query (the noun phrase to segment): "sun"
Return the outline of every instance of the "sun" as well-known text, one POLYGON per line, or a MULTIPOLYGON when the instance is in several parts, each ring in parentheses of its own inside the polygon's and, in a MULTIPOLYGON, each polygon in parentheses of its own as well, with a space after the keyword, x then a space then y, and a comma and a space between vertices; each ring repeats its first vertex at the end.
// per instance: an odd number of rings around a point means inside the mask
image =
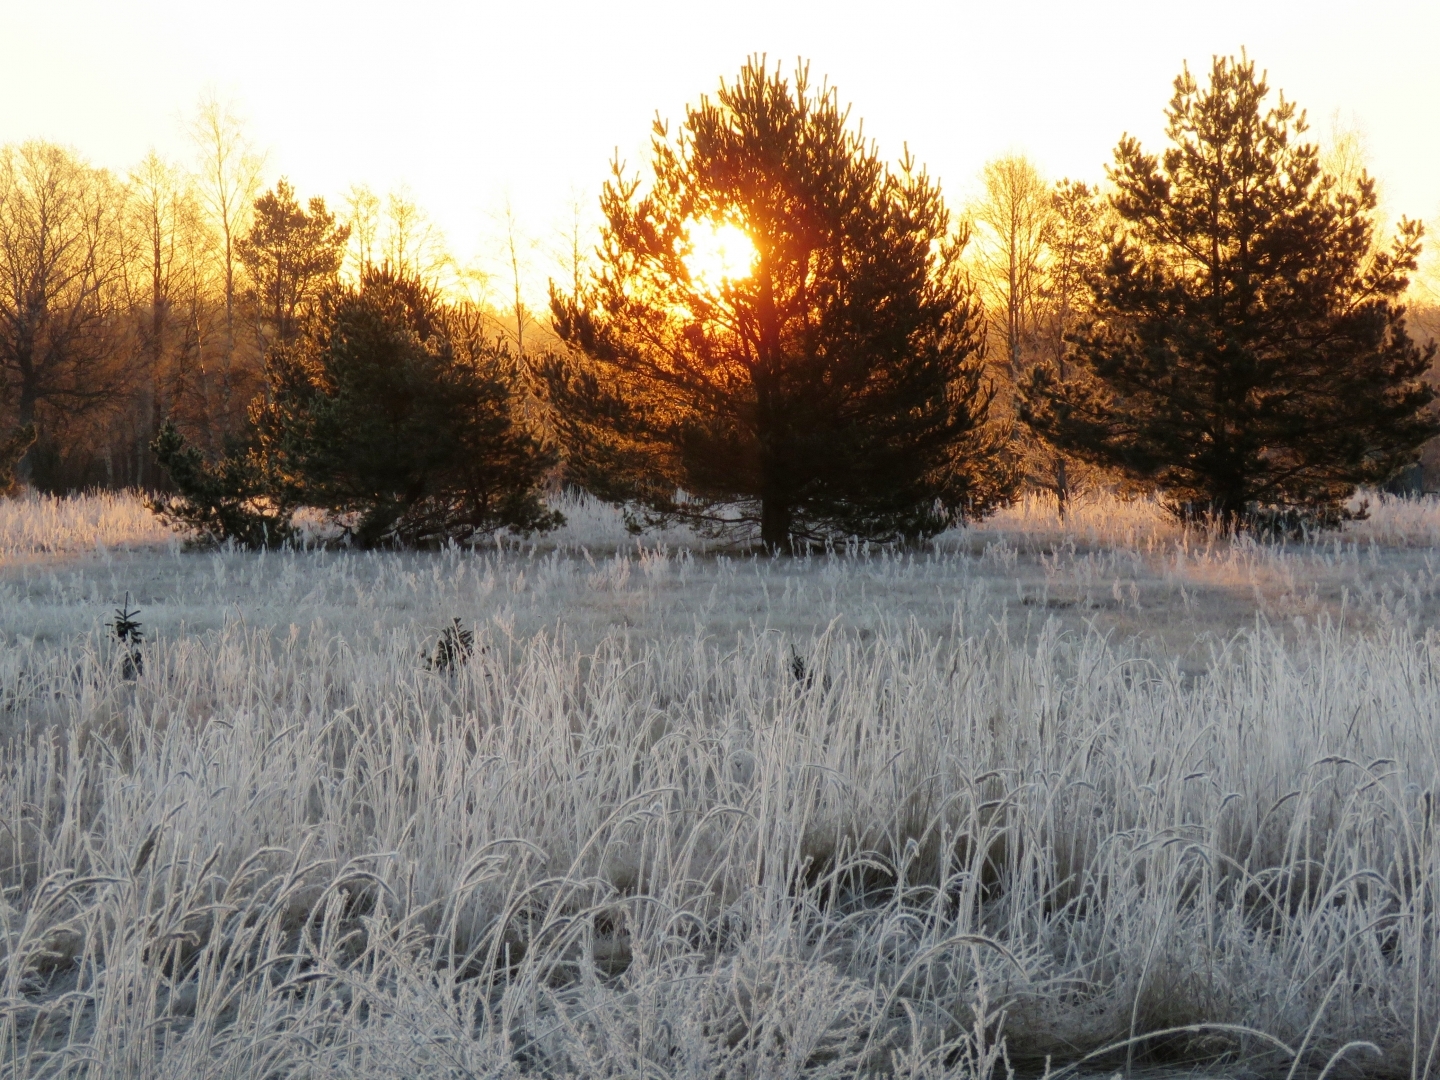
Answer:
POLYGON ((687 224, 686 235, 688 251, 682 258, 693 283, 705 292, 717 292, 726 282, 742 280, 750 275, 754 269, 757 253, 752 240, 743 229, 733 223, 709 221, 693 221, 687 224))

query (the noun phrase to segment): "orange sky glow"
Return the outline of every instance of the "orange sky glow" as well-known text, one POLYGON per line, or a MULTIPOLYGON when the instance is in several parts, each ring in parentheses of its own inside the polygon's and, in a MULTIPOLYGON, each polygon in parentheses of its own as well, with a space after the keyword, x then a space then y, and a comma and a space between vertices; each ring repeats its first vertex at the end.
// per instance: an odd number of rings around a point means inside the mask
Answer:
POLYGON ((827 76, 888 157, 898 157, 905 143, 940 180, 952 205, 964 203, 986 159, 1014 150, 1028 155, 1052 178, 1100 179, 1116 140, 1127 130, 1157 149, 1171 81, 1184 61, 1203 70, 1212 54, 1247 51, 1308 114, 1318 137, 1328 135, 1334 119, 1363 135, 1388 215, 1440 219, 1440 3, 1221 1, 1210 3, 803 3, 772 0, 698 4, 356 2, 120 0, 0 0, 0 142, 40 137, 70 144, 96 163, 122 172, 152 147, 176 159, 188 153, 181 123, 207 88, 238 104, 268 157, 267 182, 287 174, 302 195, 323 194, 338 208, 345 188, 362 181, 381 193, 402 183, 440 226, 457 257, 498 266, 502 214, 507 201, 524 236, 527 279, 537 299, 548 276, 564 277, 559 258, 578 203, 588 223, 612 153, 641 164, 655 112, 678 121, 686 104, 738 70, 748 53, 809 58, 814 76, 827 76))

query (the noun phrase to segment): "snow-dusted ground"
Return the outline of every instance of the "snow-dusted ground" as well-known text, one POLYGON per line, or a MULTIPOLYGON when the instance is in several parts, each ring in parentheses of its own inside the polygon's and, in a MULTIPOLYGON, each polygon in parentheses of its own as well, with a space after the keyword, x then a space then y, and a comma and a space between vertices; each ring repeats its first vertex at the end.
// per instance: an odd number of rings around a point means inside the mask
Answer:
POLYGON ((1355 1064, 1398 1074, 1433 1069, 1439 1008, 1434 803, 1440 779, 1439 507, 1385 498, 1345 533, 1282 547, 1185 534, 1151 504, 1094 499, 1062 522, 1036 500, 914 552, 855 549, 781 561, 738 555, 679 532, 631 538, 609 508, 572 500, 567 528, 546 538, 426 554, 187 552, 126 496, 0 504, 0 886, 0 1032, 6 1075, 600 1076, 979 1076, 1056 1061, 1169 1027, 1235 1025, 1135 1042, 1135 1054, 1237 1054, 1251 1069, 1290 1067, 1275 1039, 1320 1065, 1351 1039, 1355 1064), (131 680, 107 622, 127 595, 144 625, 143 673, 131 680), (476 637, 469 662, 435 671, 438 635, 456 618, 476 637))

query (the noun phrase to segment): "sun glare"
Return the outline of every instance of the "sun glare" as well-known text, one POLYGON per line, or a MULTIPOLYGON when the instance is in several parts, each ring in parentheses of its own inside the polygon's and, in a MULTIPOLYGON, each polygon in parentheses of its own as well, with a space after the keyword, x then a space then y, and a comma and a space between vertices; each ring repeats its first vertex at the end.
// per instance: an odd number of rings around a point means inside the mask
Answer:
POLYGON ((682 259, 693 282, 703 290, 716 292, 725 282, 745 279, 753 271, 757 255, 753 242, 743 229, 731 223, 718 223, 710 221, 691 222, 687 229, 688 252, 682 259))

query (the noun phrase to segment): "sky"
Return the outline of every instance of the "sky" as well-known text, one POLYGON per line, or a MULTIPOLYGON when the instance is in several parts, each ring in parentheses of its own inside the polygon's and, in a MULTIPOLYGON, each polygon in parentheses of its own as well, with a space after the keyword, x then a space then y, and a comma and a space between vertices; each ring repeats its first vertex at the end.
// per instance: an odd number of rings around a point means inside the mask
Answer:
POLYGON ((0 0, 0 143, 38 137, 71 145, 95 163, 122 173, 152 148, 177 159, 189 153, 182 124, 207 90, 236 104, 268 158, 267 182, 285 174, 303 196, 322 194, 335 205, 350 184, 362 182, 381 192, 402 184, 441 227, 456 255, 498 263, 500 222, 507 203, 528 243, 532 290, 558 269, 544 252, 559 248, 578 204, 590 220, 612 155, 642 166, 654 116, 680 121, 683 110, 758 52, 788 65, 804 56, 814 78, 826 77, 890 159, 908 145, 957 205, 975 190, 984 161, 1008 152, 1026 153, 1048 176, 1098 180, 1124 132, 1158 150, 1172 81, 1184 63, 1203 73, 1212 55, 1248 52, 1325 137, 1335 121, 1362 134, 1388 211, 1440 223, 1440 0, 1135 2, 875 3, 745 0, 715 4, 613 0, 607 3, 253 0, 0 0))

